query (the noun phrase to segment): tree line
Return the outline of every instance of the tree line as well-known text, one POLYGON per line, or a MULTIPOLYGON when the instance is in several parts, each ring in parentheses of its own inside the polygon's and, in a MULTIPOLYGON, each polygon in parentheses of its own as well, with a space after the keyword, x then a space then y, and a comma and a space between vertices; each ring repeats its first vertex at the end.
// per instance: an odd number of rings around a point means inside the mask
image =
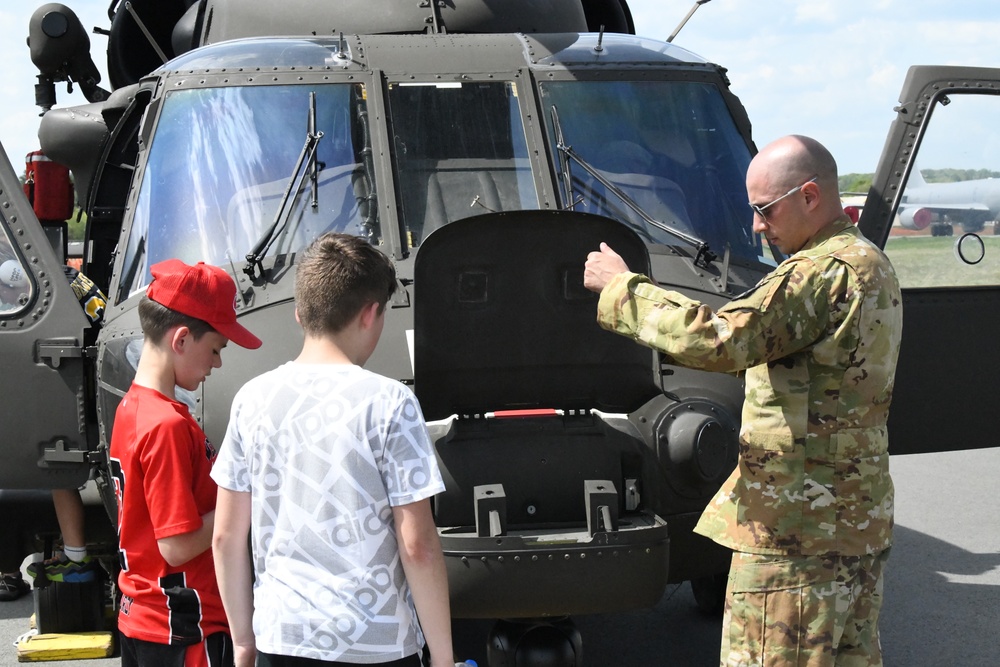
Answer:
MULTIPOLYGON (((944 169, 921 169, 921 173, 927 183, 939 183, 956 182, 994 178, 1000 178, 1000 171, 985 169, 966 169, 946 168, 944 169)), ((851 173, 839 176, 839 187, 841 193, 850 193, 867 194, 872 183, 873 173, 862 174, 858 173, 851 173)))

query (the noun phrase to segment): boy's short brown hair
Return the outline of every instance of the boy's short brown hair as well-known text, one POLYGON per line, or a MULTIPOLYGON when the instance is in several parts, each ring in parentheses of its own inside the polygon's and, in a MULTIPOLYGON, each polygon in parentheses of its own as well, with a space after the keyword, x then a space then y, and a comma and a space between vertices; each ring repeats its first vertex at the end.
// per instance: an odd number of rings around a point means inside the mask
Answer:
POLYGON ((192 333, 195 340, 199 340, 204 334, 216 330, 206 322, 171 309, 143 295, 138 307, 139 320, 144 336, 152 343, 158 345, 169 330, 177 326, 186 326, 192 333))
POLYGON ((381 311, 397 287, 395 269, 390 259, 366 240, 356 236, 339 233, 327 233, 314 240, 303 253, 297 267, 295 293, 296 308, 300 324, 306 333, 312 335, 321 335, 340 332, 368 303, 378 303, 381 311))

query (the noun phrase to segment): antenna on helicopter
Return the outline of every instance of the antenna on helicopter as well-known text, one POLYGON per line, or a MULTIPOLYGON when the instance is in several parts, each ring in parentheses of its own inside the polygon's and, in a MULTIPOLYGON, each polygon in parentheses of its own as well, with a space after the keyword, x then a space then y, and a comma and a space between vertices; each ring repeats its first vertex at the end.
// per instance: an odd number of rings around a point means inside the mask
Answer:
POLYGON ((672 42, 677 35, 683 28, 697 10, 699 6, 705 4, 711 0, 697 0, 684 18, 669 37, 665 41, 669 43, 672 42))
POLYGON ((166 63, 169 59, 163 51, 137 12, 128 0, 124 4, 124 9, 128 12, 160 59, 162 63, 166 63))

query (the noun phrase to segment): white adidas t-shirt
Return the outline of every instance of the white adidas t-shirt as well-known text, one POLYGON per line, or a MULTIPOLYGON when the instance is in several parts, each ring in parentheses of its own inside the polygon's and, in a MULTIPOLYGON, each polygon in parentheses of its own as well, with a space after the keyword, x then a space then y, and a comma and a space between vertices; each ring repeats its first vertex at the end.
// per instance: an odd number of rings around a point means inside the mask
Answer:
POLYGON ((211 475, 222 488, 252 493, 252 555, 255 569, 253 626, 258 650, 266 653, 365 663, 392 661, 416 653, 424 643, 399 558, 391 508, 431 497, 445 489, 417 398, 402 384, 352 365, 314 365, 289 362, 248 382, 235 396, 227 432, 211 475))

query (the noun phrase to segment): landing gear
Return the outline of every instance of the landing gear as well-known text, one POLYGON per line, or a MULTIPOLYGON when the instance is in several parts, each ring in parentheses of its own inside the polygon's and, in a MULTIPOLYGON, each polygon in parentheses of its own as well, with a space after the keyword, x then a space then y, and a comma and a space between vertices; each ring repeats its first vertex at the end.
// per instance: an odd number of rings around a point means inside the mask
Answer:
POLYGON ((582 638, 572 619, 566 617, 558 620, 541 619, 535 620, 498 620, 489 634, 488 643, 488 667, 583 667, 582 638))
POLYGON ((689 580, 698 609, 703 613, 709 615, 718 615, 723 611, 728 577, 728 573, 721 573, 689 580))
POLYGON ((947 222, 933 222, 930 227, 931 231, 931 236, 953 236, 954 232, 954 229, 951 223, 947 222))

